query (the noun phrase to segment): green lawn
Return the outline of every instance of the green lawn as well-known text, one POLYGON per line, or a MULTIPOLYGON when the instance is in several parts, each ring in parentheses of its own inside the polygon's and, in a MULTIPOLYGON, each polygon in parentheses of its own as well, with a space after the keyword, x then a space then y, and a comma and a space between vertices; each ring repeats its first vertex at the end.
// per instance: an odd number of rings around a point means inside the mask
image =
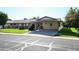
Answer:
POLYGON ((20 34, 28 32, 31 32, 27 29, 22 29, 24 30, 16 29, 0 29, 0 32, 9 33, 15 33, 20 34))
POLYGON ((62 36, 70 36, 79 37, 79 33, 77 33, 77 29, 75 28, 68 28, 70 29, 66 28, 63 28, 63 29, 59 31, 59 35, 62 36))

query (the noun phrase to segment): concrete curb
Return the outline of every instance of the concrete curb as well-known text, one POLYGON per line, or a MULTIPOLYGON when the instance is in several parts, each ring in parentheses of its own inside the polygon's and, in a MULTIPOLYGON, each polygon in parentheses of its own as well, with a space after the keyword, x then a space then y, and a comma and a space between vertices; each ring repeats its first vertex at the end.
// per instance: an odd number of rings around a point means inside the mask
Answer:
POLYGON ((66 39, 75 40, 79 40, 79 38, 74 37, 70 38, 72 37, 65 37, 53 36, 47 36, 43 35, 31 34, 26 34, 27 36, 31 36, 42 37, 53 38, 57 39, 55 38, 59 39, 57 38, 62 39, 66 39))
POLYGON ((0 34, 4 34, 13 35, 18 35, 31 36, 42 37, 53 38, 57 39, 55 38, 59 39, 57 38, 62 39, 66 39, 75 40, 79 40, 79 38, 74 37, 70 38, 72 37, 65 37, 53 36, 49 36, 43 35, 31 34, 27 33, 21 34, 9 33, 0 33, 0 34))
POLYGON ((0 32, 0 34, 4 34, 11 35, 24 35, 26 34, 22 34, 10 33, 4 33, 0 32))

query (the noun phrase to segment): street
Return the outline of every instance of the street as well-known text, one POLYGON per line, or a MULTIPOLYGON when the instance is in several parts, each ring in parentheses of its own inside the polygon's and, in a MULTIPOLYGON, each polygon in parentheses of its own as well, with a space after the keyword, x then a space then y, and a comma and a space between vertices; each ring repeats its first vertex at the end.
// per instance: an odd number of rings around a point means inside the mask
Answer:
POLYGON ((64 39, 49 37, 44 37, 30 36, 18 35, 14 35, 0 34, 0 51, 79 51, 79 40, 72 40, 64 39))

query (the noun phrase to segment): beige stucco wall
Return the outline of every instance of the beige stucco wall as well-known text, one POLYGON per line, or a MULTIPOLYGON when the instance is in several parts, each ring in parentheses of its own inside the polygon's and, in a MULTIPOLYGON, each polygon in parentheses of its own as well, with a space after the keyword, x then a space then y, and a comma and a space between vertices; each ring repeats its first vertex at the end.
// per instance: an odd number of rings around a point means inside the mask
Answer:
POLYGON ((59 29, 60 31, 63 27, 63 22, 60 22, 60 26, 59 29))
POLYGON ((59 27, 58 22, 43 22, 42 25, 43 25, 43 29, 58 29, 59 27), (52 26, 49 25, 52 24, 52 26))

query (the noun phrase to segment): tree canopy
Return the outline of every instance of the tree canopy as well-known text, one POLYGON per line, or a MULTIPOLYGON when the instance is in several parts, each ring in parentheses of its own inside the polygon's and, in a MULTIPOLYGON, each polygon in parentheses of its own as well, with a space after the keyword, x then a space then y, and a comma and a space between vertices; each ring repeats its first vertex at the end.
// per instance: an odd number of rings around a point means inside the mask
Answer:
POLYGON ((77 27, 78 29, 79 23, 79 9, 75 8, 72 8, 72 6, 66 15, 65 19, 68 26, 71 27, 77 27))
POLYGON ((0 24, 1 26, 2 24, 3 28, 6 23, 8 19, 8 15, 6 13, 2 12, 0 12, 0 24))

